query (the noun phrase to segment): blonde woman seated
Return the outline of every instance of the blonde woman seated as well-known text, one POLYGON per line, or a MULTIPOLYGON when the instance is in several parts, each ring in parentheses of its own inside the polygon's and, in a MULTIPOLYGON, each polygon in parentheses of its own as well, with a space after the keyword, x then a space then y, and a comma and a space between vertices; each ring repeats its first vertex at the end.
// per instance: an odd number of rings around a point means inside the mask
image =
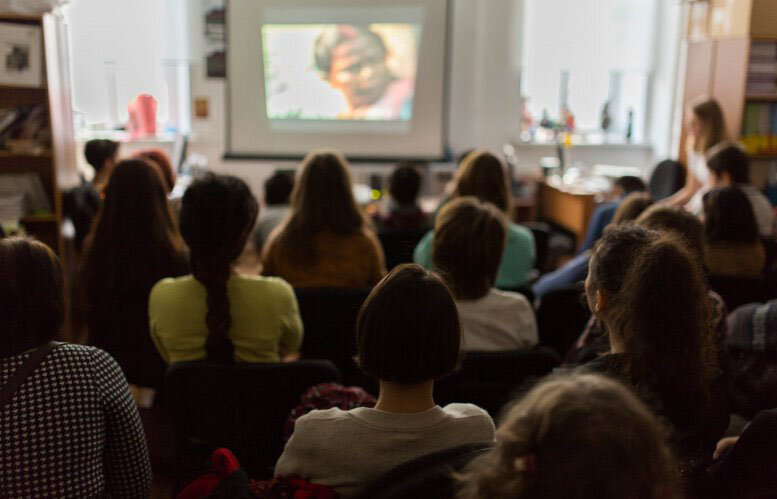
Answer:
POLYGON ((522 349, 532 346, 538 342, 537 325, 533 310, 527 299, 519 293, 500 291, 494 287, 506 240, 508 223, 503 214, 491 203, 483 203, 472 197, 462 197, 445 204, 437 218, 432 253, 433 266, 446 276, 455 297, 462 324, 464 348, 470 351, 498 351, 522 349))
POLYGON ((386 274, 384 253, 380 244, 361 209, 357 205, 352 192, 352 184, 346 159, 340 152, 322 150, 311 152, 304 160, 292 194, 291 213, 281 225, 272 233, 263 250, 262 259, 263 266, 262 275, 282 277, 295 288, 330 287, 367 288, 376 284, 386 274))

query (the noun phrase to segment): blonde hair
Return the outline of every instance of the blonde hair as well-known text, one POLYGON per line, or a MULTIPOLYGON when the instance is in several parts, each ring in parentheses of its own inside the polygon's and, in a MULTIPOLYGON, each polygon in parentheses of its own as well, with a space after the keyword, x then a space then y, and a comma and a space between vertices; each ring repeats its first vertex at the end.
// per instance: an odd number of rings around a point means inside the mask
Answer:
POLYGON ((483 202, 491 203, 501 210, 510 220, 512 216, 513 202, 506 169, 501 161, 493 154, 485 150, 475 150, 466 155, 461 162, 456 175, 456 185, 454 193, 455 197, 466 196, 472 196, 483 202))
POLYGON ((499 498, 588 499, 652 499, 677 497, 677 474, 675 461, 667 444, 667 432, 643 402, 617 381, 594 374, 573 374, 549 378, 537 386, 509 410, 497 431, 495 448, 472 462, 458 478, 462 484, 458 497, 462 499, 499 498))
POLYGON ((702 126, 702 129, 694 144, 694 151, 701 153, 705 153, 715 145, 726 140, 728 136, 726 130, 725 119, 721 108, 718 102, 712 98, 703 97, 691 102, 691 111, 700 122, 702 126))

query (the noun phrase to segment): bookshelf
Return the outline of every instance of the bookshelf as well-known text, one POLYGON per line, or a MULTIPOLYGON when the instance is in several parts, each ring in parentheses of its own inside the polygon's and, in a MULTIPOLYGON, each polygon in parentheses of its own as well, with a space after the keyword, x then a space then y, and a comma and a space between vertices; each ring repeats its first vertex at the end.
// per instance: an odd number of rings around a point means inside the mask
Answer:
POLYGON ((77 180, 70 86, 67 62, 67 39, 63 23, 56 15, 48 14, 41 17, 32 17, 0 14, 0 28, 9 26, 39 28, 40 38, 37 42, 40 52, 40 78, 38 83, 0 83, 0 111, 17 110, 33 110, 39 109, 39 123, 41 132, 32 137, 15 138, 16 130, 4 136, 0 131, 0 176, 7 174, 34 174, 39 178, 49 209, 28 213, 18 221, 25 233, 35 237, 51 247, 64 260, 65 247, 62 235, 62 188, 77 180))

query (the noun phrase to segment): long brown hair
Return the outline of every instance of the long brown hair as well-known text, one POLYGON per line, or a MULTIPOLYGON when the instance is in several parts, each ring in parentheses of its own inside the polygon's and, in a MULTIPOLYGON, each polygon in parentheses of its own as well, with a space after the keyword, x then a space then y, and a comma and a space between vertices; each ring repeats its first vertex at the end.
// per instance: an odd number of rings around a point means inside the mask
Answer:
POLYGON ((513 209, 513 202, 506 170, 503 164, 496 156, 485 150, 475 150, 466 155, 461 162, 456 174, 455 196, 473 196, 484 202, 488 202, 496 206, 511 220, 513 209))
POLYGON ((234 346, 229 336, 232 321, 227 285, 234 261, 240 256, 256 220, 259 210, 257 201, 244 181, 236 177, 207 173, 193 181, 184 194, 181 206, 180 219, 181 232, 190 250, 190 257, 193 276, 205 287, 207 295, 206 301, 207 305, 206 322, 208 333, 205 346, 207 360, 222 363, 234 363, 234 346))
POLYGON ((709 317, 710 313, 706 282, 698 258, 672 233, 661 233, 636 226, 609 226, 595 248, 590 267, 590 292, 602 291, 607 301, 607 322, 624 346, 625 352, 623 374, 639 392, 657 397, 667 405, 694 403, 707 404, 710 384, 716 368, 715 350, 709 317))
POLYGON ((712 98, 703 97, 691 103, 691 111, 700 122, 702 128, 700 136, 696 137, 694 148, 697 152, 704 153, 720 142, 726 140, 727 134, 724 116, 721 108, 718 102, 712 98))
POLYGON ((90 343, 109 349, 131 350, 139 335, 148 336, 147 306, 149 293, 154 284, 162 278, 186 275, 188 268, 185 248, 167 201, 167 192, 160 171, 144 160, 122 160, 112 173, 105 191, 105 199, 86 241, 76 286, 76 297, 74 301, 73 320, 76 334, 88 326, 90 343))
POLYGON ((277 243, 283 248, 283 252, 292 260, 308 264, 314 263, 319 256, 315 254, 314 237, 321 231, 328 230, 342 236, 357 234, 366 226, 365 217, 354 198, 347 160, 340 152, 329 150, 315 150, 310 152, 303 161, 300 172, 292 193, 291 212, 283 224, 277 243))
POLYGON ((460 499, 564 499, 572 497, 590 499, 669 499, 677 496, 677 481, 676 463, 666 442, 666 430, 643 402, 617 381, 595 374, 575 374, 549 378, 535 387, 509 410, 496 432, 496 447, 489 452, 473 461, 458 478, 461 484, 460 499))

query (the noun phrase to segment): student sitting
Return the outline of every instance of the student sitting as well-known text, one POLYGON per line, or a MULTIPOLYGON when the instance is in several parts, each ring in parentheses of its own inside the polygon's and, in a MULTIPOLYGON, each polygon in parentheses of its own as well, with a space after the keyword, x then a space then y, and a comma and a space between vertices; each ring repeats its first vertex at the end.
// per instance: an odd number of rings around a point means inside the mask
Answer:
POLYGON ((461 334, 455 301, 442 279, 416 265, 402 265, 397 267, 373 289, 360 311, 357 322, 358 361, 364 372, 380 381, 380 394, 375 408, 361 408, 345 411, 336 408, 311 412, 296 421, 295 430, 275 468, 276 476, 299 476, 306 480, 332 488, 344 497, 354 496, 369 483, 400 464, 429 453, 468 443, 492 441, 494 437, 493 421, 485 411, 471 404, 452 404, 442 408, 434 404, 433 395, 434 381, 446 377, 456 369, 460 356, 461 334))
POLYGON ((711 174, 712 188, 735 186, 745 194, 750 204, 755 217, 759 235, 764 238, 769 238, 773 236, 775 219, 773 207, 766 196, 759 190, 749 183, 749 176, 750 162, 746 153, 738 146, 732 144, 715 153, 708 159, 707 164, 711 174))
POLYGON ((0 496, 7 498, 35 497, 112 498, 148 498, 151 472, 145 439, 139 416, 122 371, 110 355, 96 348, 66 343, 52 343, 61 328, 65 314, 62 271, 58 259, 48 247, 34 240, 13 237, 0 240, 0 327, 2 337, 0 344, 0 496))
POLYGON ((290 198, 294 185, 294 180, 293 176, 287 173, 276 171, 273 175, 266 180, 264 184, 264 206, 260 213, 252 238, 252 241, 257 254, 261 254, 262 249, 265 243, 274 229, 284 221, 290 211, 290 198))
POLYGON ((411 231, 415 232, 428 229, 428 216, 418 204, 418 196, 421 184, 421 176, 415 164, 410 162, 405 162, 398 165, 391 174, 389 181, 389 189, 388 212, 384 214, 377 213, 375 219, 379 232, 411 231))
POLYGON ((383 249, 354 198, 347 162, 339 152, 321 150, 312 152, 304 159, 292 196, 292 210, 284 223, 275 230, 266 244, 262 256, 263 269, 261 275, 282 277, 295 288, 326 287, 367 288, 377 283, 386 273, 383 249))
POLYGON ((725 187, 710 191, 704 198, 704 216, 706 243, 704 261, 711 276, 754 278, 761 276, 764 269, 766 256, 763 244, 759 239, 758 230, 752 208, 747 196, 737 187, 725 187))
POLYGON ((437 217, 432 255, 433 264, 446 278, 456 299, 462 326, 464 349, 471 351, 497 351, 523 349, 538 343, 537 325, 533 310, 527 299, 519 293, 501 291, 493 287, 504 249, 507 229, 507 222, 503 214, 490 203, 482 203, 473 197, 460 197, 446 204, 437 217))
MULTIPOLYGON (((470 153, 463 159, 456 175, 453 197, 472 196, 483 202, 489 202, 502 211, 508 220, 512 220, 513 202, 505 167, 500 160, 487 151, 479 150, 470 153)), ((509 223, 504 251, 497 276, 496 286, 501 289, 517 289, 526 285, 530 279, 535 260, 535 247, 533 233, 528 229, 513 223, 509 223)), ((421 239, 414 251, 414 262, 428 268, 432 267, 432 249, 434 238, 434 231, 430 231, 421 239)))
POLYGON ((497 443, 494 449, 473 461, 459 478, 462 488, 458 497, 464 499, 670 499, 678 497, 676 463, 666 442, 666 432, 661 423, 642 402, 620 383, 598 375, 577 375, 550 378, 535 387, 508 411, 497 431, 497 443))
POLYGON ((166 366, 156 349, 149 334, 148 302, 151 289, 160 279, 188 274, 188 260, 184 244, 169 207, 162 177, 155 167, 142 160, 124 160, 117 165, 105 190, 105 199, 90 235, 86 241, 79 274, 76 278, 76 291, 73 302, 73 335, 79 339, 83 333, 88 344, 104 349, 116 359, 131 384, 146 387, 161 387, 166 366))
POLYGON ((663 234, 638 227, 609 227, 594 250, 585 287, 587 301, 592 313, 604 322, 609 338, 610 352, 585 365, 584 370, 607 374, 623 381, 635 389, 655 412, 673 424, 674 440, 685 478, 690 478, 702 472, 710 462, 716 443, 728 426, 729 417, 723 385, 720 381, 714 338, 711 329, 705 279, 697 260, 681 241, 669 234, 663 234))
POLYGON ((286 355, 296 353, 302 340, 302 326, 295 295, 291 287, 281 279, 238 275, 231 267, 241 253, 257 217, 258 205, 246 184, 236 177, 208 174, 194 180, 183 196, 180 219, 181 233, 190 250, 191 275, 159 281, 152 290, 149 301, 149 312, 151 336, 162 357, 168 364, 201 359, 222 363, 243 362, 277 362, 286 355))

